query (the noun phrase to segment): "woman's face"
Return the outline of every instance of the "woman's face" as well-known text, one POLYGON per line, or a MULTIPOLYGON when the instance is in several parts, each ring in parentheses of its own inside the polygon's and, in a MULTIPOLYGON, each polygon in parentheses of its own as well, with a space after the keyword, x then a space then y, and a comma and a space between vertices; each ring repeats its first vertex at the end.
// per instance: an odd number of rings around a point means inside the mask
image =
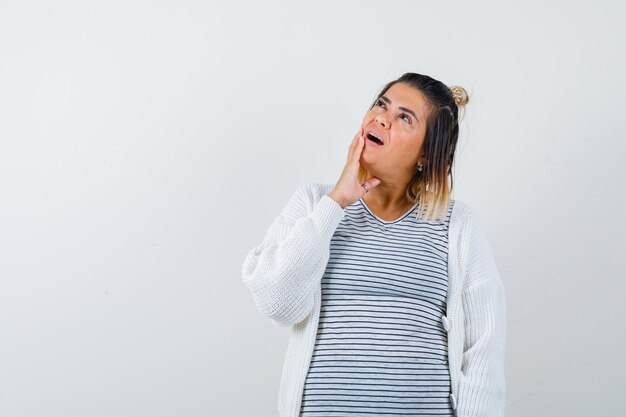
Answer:
POLYGON ((365 142, 360 161, 369 174, 390 182, 408 182, 416 169, 426 133, 427 102, 422 93, 418 90, 404 83, 396 83, 385 92, 365 115, 362 122, 365 138, 365 142), (368 133, 373 133, 385 144, 381 145, 375 143, 368 138, 368 133))

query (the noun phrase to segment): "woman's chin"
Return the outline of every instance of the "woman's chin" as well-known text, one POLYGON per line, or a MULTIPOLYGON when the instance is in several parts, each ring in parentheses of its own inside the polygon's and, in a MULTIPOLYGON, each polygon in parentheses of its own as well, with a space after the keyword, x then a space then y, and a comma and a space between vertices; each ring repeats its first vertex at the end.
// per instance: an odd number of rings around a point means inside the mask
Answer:
POLYGON ((360 162, 365 165, 371 165, 376 164, 376 161, 380 159, 375 154, 365 151, 363 151, 360 158, 360 162))
POLYGON ((380 171, 380 169, 376 169, 377 164, 375 158, 369 158, 365 156, 362 154, 359 162, 360 162, 361 167, 368 171, 371 175, 369 176, 373 175, 372 172, 376 172, 380 171))

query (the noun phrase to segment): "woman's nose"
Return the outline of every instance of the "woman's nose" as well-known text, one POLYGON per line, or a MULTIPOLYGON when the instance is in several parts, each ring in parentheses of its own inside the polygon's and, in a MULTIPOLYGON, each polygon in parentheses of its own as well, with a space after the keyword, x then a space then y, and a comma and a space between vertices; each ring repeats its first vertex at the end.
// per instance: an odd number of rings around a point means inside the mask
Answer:
POLYGON ((384 116, 385 115, 380 114, 376 116, 376 121, 385 128, 387 128, 389 127, 389 123, 384 116))

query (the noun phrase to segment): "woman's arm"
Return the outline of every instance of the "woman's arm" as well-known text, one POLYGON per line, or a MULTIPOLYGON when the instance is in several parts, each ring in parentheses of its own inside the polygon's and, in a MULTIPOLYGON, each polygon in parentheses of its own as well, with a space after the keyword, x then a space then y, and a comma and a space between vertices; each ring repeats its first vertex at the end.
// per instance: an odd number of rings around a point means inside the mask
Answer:
POLYGON ((314 292, 321 279, 329 258, 330 240, 345 213, 341 205, 327 195, 322 195, 310 213, 307 208, 314 199, 314 185, 306 184, 299 187, 290 199, 286 206, 269 228, 262 243, 251 249, 246 256, 242 268, 242 276, 244 283, 249 290, 259 311, 270 319, 277 327, 289 326, 300 322, 312 311, 314 299, 314 292))
POLYGON ((504 370, 506 327, 505 292, 487 238, 477 217, 472 214, 470 223, 465 268, 465 281, 462 299, 465 321, 465 341, 459 385, 457 417, 502 417, 505 412, 505 374, 504 370))

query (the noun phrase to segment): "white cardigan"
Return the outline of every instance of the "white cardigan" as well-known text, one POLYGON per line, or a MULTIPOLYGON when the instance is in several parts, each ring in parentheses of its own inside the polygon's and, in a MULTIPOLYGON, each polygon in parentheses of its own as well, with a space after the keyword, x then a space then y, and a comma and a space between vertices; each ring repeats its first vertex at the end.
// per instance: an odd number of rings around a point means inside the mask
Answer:
MULTIPOLYGON (((299 417, 304 384, 315 341, 321 303, 321 280, 330 256, 330 241, 346 211, 327 194, 334 188, 332 184, 308 183, 298 188, 282 211, 269 228, 263 241, 248 252, 242 267, 243 282, 251 294, 257 309, 277 326, 291 326, 288 346, 283 366, 278 397, 279 417, 299 417)), ((451 378, 451 405, 458 417, 502 417, 505 411, 505 377, 504 368, 506 328, 505 293, 489 244, 478 217, 469 206, 456 199, 449 222, 447 317, 442 319, 448 334, 448 360, 451 378)))

